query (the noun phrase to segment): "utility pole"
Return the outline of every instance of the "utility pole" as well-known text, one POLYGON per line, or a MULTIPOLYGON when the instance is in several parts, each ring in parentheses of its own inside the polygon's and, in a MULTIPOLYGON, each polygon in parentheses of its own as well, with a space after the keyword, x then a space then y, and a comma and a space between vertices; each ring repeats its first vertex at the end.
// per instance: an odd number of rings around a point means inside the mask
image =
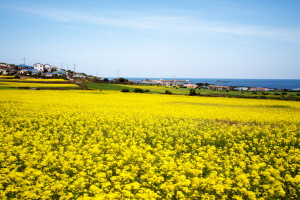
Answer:
POLYGON ((117 70, 118 72, 118 79, 119 77, 119 71, 121 70, 117 70))
POLYGON ((67 72, 68 70, 68 63, 67 65, 67 72))
POLYGON ((24 68, 25 66, 25 58, 26 60, 25 55, 23 59, 24 61, 24 68))
POLYGON ((74 64, 74 72, 73 72, 75 75, 75 70, 76 64, 74 64))

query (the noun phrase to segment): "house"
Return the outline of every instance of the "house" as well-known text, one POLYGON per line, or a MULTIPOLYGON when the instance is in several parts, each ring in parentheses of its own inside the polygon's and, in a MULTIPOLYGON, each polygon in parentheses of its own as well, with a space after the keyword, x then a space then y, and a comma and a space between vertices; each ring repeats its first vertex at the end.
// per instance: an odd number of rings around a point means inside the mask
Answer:
POLYGON ((45 77, 52 77, 54 75, 51 73, 45 73, 45 75, 44 73, 45 77))
POLYGON ((174 83, 169 81, 168 81, 161 82, 161 85, 166 86, 172 86, 172 83, 174 83))
POLYGON ((253 87, 248 90, 250 91, 268 91, 271 89, 267 88, 257 87, 253 87))
POLYGON ((27 65, 23 64, 18 65, 16 66, 19 67, 20 70, 27 69, 34 69, 34 67, 32 66, 27 65))
POLYGON ((52 73, 54 77, 55 76, 66 76, 67 74, 67 72, 65 71, 56 71, 52 73))
POLYGON ((16 70, 8 65, 2 64, 0 66, 0 75, 11 75, 16 73, 16 70))
POLYGON ((143 81, 142 79, 142 83, 150 83, 151 82, 152 84, 152 80, 148 79, 144 79, 143 81))
POLYGON ((239 88, 234 88, 235 90, 246 91, 248 90, 248 87, 237 87, 239 88))
POLYGON ((184 87, 191 88, 196 88, 199 87, 195 84, 183 84, 184 87))
POLYGON ((226 86, 214 85, 210 85, 209 84, 208 89, 219 90, 230 90, 230 86, 226 86))
POLYGON ((43 67, 45 70, 50 71, 51 69, 51 65, 48 64, 44 64, 43 67))
POLYGON ((142 83, 151 84, 161 84, 162 82, 162 80, 155 80, 146 79, 142 80, 142 83))
POLYGON ((78 74, 79 75, 74 75, 73 78, 86 78, 86 76, 78 74))
POLYGON ((52 66, 48 64, 44 64, 43 66, 43 70, 47 71, 48 72, 52 72, 59 71, 59 68, 55 66, 52 66))
POLYGON ((44 70, 44 65, 40 63, 37 63, 33 65, 33 68, 39 71, 43 72, 44 70))
POLYGON ((0 68, 5 68, 10 67, 10 65, 2 63, 0 64, 0 68))
POLYGON ((0 64, 0 75, 6 75, 8 67, 6 65, 2 64, 0 64))
POLYGON ((170 86, 175 86, 182 85, 182 83, 178 82, 175 80, 165 80, 161 79, 159 80, 161 83, 161 85, 170 86))
POLYGON ((32 74, 33 75, 38 73, 39 71, 36 69, 22 69, 20 72, 20 74, 31 75, 32 74))
POLYGON ((59 68, 55 66, 51 66, 50 69, 52 72, 56 71, 60 71, 60 69, 59 68))

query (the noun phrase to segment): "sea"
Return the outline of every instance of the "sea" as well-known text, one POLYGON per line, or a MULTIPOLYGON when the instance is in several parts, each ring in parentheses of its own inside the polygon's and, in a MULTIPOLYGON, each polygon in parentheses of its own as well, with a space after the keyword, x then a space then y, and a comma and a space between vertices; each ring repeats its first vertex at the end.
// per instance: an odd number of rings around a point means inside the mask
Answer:
MULTIPOLYGON (((263 87, 273 89, 288 89, 288 90, 300 88, 300 79, 230 79, 208 78, 175 78, 175 80, 181 80, 181 82, 186 83, 196 84, 197 83, 205 83, 217 85, 229 86, 233 86, 242 87, 240 86, 249 87, 263 87)), ((135 81, 140 81, 145 79, 156 80, 162 79, 165 80, 170 80, 174 81, 174 78, 127 78, 127 79, 135 81)))

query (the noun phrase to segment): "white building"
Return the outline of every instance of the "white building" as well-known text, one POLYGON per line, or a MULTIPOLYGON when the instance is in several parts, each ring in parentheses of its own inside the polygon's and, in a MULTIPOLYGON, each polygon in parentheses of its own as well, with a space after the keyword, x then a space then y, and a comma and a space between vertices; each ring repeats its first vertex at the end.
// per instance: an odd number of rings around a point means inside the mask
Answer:
POLYGON ((216 85, 209 85, 208 87, 209 89, 218 90, 230 90, 230 86, 226 86, 216 85))
POLYGON ((45 70, 50 71, 51 69, 51 65, 47 64, 44 64, 43 66, 45 70))
POLYGON ((59 68, 55 66, 52 66, 48 64, 44 64, 43 66, 44 70, 47 70, 49 72, 54 72, 59 70, 59 68))
POLYGON ((41 64, 41 63, 37 63, 33 65, 34 69, 39 70, 37 71, 42 71, 43 73, 44 69, 44 65, 41 64))
POLYGON ((235 90, 246 91, 248 90, 248 87, 237 87, 239 88, 234 88, 235 90))

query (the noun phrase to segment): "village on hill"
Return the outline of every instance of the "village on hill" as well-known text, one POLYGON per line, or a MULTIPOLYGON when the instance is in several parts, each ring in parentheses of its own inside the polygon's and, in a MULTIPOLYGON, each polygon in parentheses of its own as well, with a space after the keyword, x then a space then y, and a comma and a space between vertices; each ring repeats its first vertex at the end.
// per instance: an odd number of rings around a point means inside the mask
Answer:
POLYGON ((48 78, 62 76, 71 76, 74 78, 83 78, 87 77, 87 75, 83 73, 76 73, 73 71, 60 68, 47 64, 36 63, 32 66, 24 64, 14 65, 15 64, 0 63, 0 75, 17 75, 32 76, 48 78))

